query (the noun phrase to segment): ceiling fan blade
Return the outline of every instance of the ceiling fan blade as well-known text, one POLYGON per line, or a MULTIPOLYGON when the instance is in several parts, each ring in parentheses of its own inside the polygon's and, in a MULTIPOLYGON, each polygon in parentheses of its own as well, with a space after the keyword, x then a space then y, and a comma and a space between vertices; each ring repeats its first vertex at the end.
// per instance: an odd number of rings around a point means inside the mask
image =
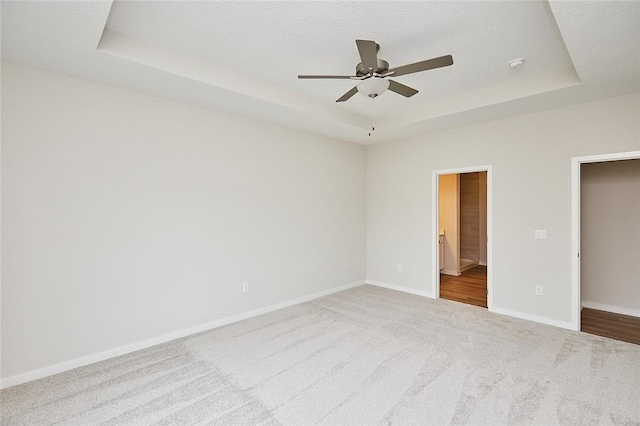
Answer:
POLYGON ((453 65, 453 59, 451 55, 447 55, 440 57, 431 59, 395 68, 388 71, 390 72, 394 72, 394 77, 428 70, 453 65))
POLYGON ((418 93, 418 90, 412 88, 392 80, 389 80, 389 90, 399 94, 406 97, 410 97, 418 93))
POLYGON ((300 79, 351 79, 354 77, 352 76, 348 76, 328 75, 298 75, 299 80, 300 79))
POLYGON ((364 70, 376 70, 378 62, 377 59, 377 49, 375 41, 365 40, 356 40, 357 47, 359 52, 364 70))
POLYGON ((358 86, 354 86, 354 87, 337 100, 335 101, 338 102, 343 102, 349 99, 358 92, 357 87, 358 86))

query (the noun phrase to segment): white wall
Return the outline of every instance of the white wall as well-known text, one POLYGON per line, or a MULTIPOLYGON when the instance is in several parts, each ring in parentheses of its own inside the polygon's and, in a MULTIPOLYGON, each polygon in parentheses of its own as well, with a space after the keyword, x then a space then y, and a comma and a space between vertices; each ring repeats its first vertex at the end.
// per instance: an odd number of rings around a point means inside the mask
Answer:
POLYGON ((640 159, 634 160, 582 164, 581 171, 581 288, 582 301, 585 305, 640 316, 640 159))
POLYGON ((447 175, 440 175, 439 180, 439 230, 445 234, 444 239, 444 269, 440 272, 450 275, 460 275, 459 250, 459 222, 460 218, 459 211, 460 206, 459 187, 459 182, 460 178, 458 174, 449 174, 447 175))
POLYGON ((4 378, 276 303, 365 279, 366 265, 366 162, 365 147, 322 137, 8 63, 2 63, 2 374, 4 378), (248 280, 251 290, 243 295, 241 285, 248 280))
POLYGON ((414 291, 430 292, 432 275, 431 194, 431 173, 435 170, 486 165, 493 165, 493 283, 494 309, 569 327, 571 313, 571 157, 594 154, 638 150, 640 146, 640 94, 634 94, 516 117, 370 146, 367 151, 368 257, 368 279, 405 287, 414 291), (548 229, 548 240, 537 240, 533 238, 535 229, 548 229), (534 285, 544 285, 544 296, 534 296, 534 285), (396 263, 403 263, 404 272, 396 272, 396 263))

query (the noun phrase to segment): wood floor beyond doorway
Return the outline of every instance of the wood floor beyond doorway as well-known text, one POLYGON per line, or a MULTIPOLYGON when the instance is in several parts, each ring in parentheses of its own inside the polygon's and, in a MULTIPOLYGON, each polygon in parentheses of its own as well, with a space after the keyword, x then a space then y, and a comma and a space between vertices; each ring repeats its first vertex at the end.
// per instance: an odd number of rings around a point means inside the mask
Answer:
POLYGON ((640 318, 592 309, 586 308, 582 308, 581 315, 581 331, 631 343, 640 344, 640 318))
POLYGON ((487 266, 478 266, 463 272, 460 276, 455 276, 440 274, 440 297, 446 299, 474 305, 487 308, 487 266))

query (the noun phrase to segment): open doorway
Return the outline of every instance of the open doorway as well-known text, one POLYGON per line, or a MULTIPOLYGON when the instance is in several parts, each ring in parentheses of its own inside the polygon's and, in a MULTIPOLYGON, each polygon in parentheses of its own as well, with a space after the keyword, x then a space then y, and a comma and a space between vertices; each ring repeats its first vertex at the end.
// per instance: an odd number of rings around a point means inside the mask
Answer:
POLYGON ((581 287, 581 331, 630 342, 640 344, 640 287, 637 280, 640 275, 640 183, 640 159, 621 160, 585 163, 581 165, 580 193, 581 287))
POLYGON ((640 294, 636 283, 639 271, 637 259, 640 252, 640 191, 640 150, 630 152, 577 157, 572 158, 572 246, 573 250, 572 275, 572 327, 576 330, 581 330, 614 338, 640 343, 640 294), (631 341, 621 334, 631 334, 631 341))
POLYGON ((434 294, 438 297, 492 309, 491 275, 491 214, 490 165, 474 168, 442 170, 434 172, 434 197, 433 204, 434 222, 433 231, 435 236, 434 249, 434 294))

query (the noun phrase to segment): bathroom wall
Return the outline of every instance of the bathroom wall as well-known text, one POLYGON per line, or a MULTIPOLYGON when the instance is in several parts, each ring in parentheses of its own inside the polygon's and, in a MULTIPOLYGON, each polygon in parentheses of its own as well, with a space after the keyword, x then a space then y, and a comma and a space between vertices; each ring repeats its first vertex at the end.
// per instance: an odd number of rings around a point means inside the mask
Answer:
POLYGON ((640 316, 640 159, 597 163, 583 164, 581 170, 581 293, 584 306, 631 315, 640 316))
POLYGON ((479 265, 487 265, 487 172, 479 172, 479 194, 480 198, 479 227, 479 265))
POLYGON ((479 214, 480 210, 479 177, 479 173, 464 173, 460 175, 460 259, 468 259, 478 262, 480 255, 479 241, 480 237, 480 219, 479 214))
POLYGON ((451 275, 459 275, 459 199, 458 195, 459 191, 459 175, 455 174, 439 176, 439 224, 440 232, 445 232, 444 255, 444 269, 440 272, 451 275))

